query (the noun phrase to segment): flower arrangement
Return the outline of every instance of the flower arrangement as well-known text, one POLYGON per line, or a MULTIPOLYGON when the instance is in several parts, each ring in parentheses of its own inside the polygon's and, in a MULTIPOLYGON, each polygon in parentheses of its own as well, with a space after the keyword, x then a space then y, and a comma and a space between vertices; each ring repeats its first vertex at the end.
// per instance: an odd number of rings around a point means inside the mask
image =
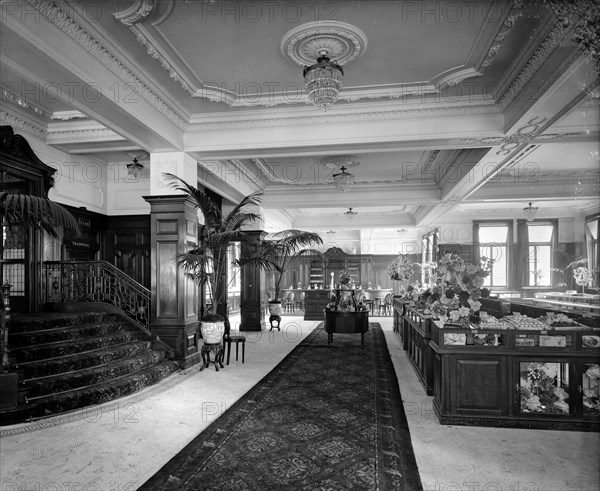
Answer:
POLYGON ((592 285, 593 281, 593 276, 590 272, 586 267, 580 266, 573 270, 573 277, 576 284, 582 286, 582 293, 585 293, 585 287, 592 285))
POLYGON ((573 270, 573 276, 575 281, 578 285, 587 286, 591 285, 593 281, 593 276, 586 267, 581 266, 573 270))
POLYGON ((386 272, 392 280, 405 281, 409 280, 413 276, 414 272, 413 266, 408 260, 406 256, 401 254, 390 264, 386 267, 386 272))
POLYGON ((351 281, 351 277, 349 276, 345 270, 341 270, 339 276, 339 283, 342 287, 346 287, 350 282, 351 281))
POLYGON ((426 311, 441 320, 459 324, 467 323, 470 319, 476 320, 481 304, 478 299, 487 294, 487 290, 482 288, 486 278, 490 272, 491 259, 482 257, 479 265, 467 263, 459 255, 452 253, 446 253, 439 261, 435 272, 437 276, 436 285, 430 287, 423 297, 428 305, 426 311))

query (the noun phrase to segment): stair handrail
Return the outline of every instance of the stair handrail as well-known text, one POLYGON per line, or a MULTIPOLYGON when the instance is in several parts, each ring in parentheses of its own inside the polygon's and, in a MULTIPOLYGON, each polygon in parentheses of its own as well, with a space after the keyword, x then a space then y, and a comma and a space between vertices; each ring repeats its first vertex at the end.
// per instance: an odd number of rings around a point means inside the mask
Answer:
POLYGON ((150 323, 151 291, 112 264, 104 260, 86 261, 76 261, 44 261, 44 279, 43 292, 44 298, 47 303, 59 302, 63 303, 76 302, 100 302, 112 305, 121 311, 147 333, 151 334, 150 323))

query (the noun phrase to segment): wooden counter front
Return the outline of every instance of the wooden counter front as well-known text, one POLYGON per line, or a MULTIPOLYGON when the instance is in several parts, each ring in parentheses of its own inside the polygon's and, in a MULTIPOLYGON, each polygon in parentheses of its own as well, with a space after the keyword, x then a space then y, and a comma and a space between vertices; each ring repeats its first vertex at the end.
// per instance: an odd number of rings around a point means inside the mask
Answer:
POLYGON ((364 335, 368 330, 368 311, 350 312, 325 311, 325 329, 328 334, 328 347, 333 340, 333 333, 361 333, 361 346, 364 346, 364 335))

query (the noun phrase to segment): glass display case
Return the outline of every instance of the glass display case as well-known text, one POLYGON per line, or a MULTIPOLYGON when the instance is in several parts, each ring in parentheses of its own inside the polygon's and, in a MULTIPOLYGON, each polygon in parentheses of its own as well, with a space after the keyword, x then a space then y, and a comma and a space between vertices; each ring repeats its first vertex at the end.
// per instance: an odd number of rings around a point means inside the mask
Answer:
POLYGON ((522 314, 489 319, 480 325, 460 326, 444 325, 410 306, 402 305, 404 311, 401 337, 407 340, 402 344, 426 391, 433 386, 434 408, 441 424, 477 425, 569 430, 600 431, 600 329, 580 324, 576 319, 564 318, 555 314, 534 319, 522 314))

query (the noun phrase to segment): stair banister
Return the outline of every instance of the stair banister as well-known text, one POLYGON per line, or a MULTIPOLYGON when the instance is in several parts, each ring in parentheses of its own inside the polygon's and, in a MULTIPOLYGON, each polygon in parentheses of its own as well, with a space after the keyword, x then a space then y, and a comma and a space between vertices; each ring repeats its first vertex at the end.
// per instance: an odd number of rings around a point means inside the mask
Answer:
POLYGON ((44 272, 43 299, 46 303, 93 302, 101 302, 110 304, 119 309, 146 332, 150 333, 150 313, 151 291, 107 261, 44 261, 44 272))

